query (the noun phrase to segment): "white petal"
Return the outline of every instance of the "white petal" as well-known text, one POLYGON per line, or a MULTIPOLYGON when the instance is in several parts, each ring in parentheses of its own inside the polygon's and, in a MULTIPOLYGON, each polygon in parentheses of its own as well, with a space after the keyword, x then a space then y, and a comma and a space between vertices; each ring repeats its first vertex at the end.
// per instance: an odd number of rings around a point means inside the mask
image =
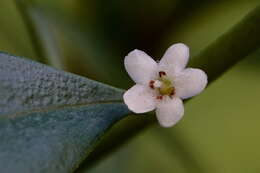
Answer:
POLYGON ((174 79, 174 86, 176 90, 176 95, 181 98, 185 99, 196 95, 203 91, 207 84, 207 76, 205 72, 199 69, 189 68, 188 68, 184 70, 174 79))
POLYGON ((136 113, 143 113, 151 111, 155 109, 156 103, 156 99, 155 92, 151 89, 142 85, 138 84, 137 84, 125 92, 123 96, 125 104, 127 105, 130 110, 136 113))
POLYGON ((170 127, 176 124, 182 117, 184 113, 184 108, 182 100, 179 98, 175 97, 172 99, 163 100, 157 104, 156 115, 159 122, 161 126, 166 127, 170 127))
POLYGON ((178 43, 173 45, 167 49, 159 64, 159 67, 161 71, 164 71, 170 75, 172 75, 184 69, 186 66, 188 62, 189 58, 189 49, 186 45, 181 43, 178 43))
POLYGON ((153 59, 144 52, 139 50, 135 50, 131 52, 125 57, 125 58, 124 62, 126 70, 130 76, 136 83, 141 84, 146 84, 151 80, 156 78, 157 70, 158 65, 157 64, 153 59))

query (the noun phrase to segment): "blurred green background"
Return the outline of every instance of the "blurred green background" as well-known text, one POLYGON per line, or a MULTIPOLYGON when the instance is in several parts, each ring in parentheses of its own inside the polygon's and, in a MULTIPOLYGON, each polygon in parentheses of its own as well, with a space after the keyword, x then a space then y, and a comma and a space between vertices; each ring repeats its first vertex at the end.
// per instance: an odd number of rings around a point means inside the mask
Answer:
MULTIPOLYGON (((118 0, 110 1, 98 0, 94 1, 78 0, 33 0, 29 1, 23 0, 12 1, 8 0, 2 0, 0 16, 0 50, 8 52, 16 55, 28 57, 55 67, 124 89, 129 88, 133 83, 127 75, 123 66, 124 56, 130 51, 137 48, 145 51, 156 59, 160 59, 167 47, 176 42, 182 42, 190 46, 191 57, 195 56, 207 46, 237 23, 250 11, 260 4, 259 0, 217 0, 213 1, 207 0, 192 1, 188 0, 138 0, 128 1, 118 0), (38 28, 36 33, 34 28, 38 28)), ((260 47, 259 50, 251 54, 220 78, 209 86, 206 91, 186 104, 185 116, 177 125, 170 129, 160 128, 157 124, 145 130, 126 144, 87 171, 93 173, 109 172, 114 173, 134 173, 152 172, 169 173, 173 172, 182 173, 196 172, 201 173, 228 173, 232 172, 241 173, 249 172, 254 173, 260 172, 260 140, 259 136, 260 108, 259 104, 260 92, 260 47)))

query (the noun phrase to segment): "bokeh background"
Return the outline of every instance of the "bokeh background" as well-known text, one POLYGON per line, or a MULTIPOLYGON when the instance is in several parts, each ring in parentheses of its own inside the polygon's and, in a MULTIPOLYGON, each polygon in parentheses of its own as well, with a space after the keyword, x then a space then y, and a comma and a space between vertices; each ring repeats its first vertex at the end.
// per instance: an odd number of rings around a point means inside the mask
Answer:
MULTIPOLYGON (((35 0, 25 1, 1 0, 0 23, 0 50, 20 56, 24 56, 49 65, 124 89, 129 88, 133 83, 127 75, 123 66, 124 56, 133 49, 137 48, 145 51, 156 59, 160 59, 167 47, 174 43, 182 42, 190 46, 191 57, 198 54, 216 39, 231 28, 249 12, 260 4, 260 0, 200 0, 196 1, 188 0, 115 0, 111 1, 99 0, 35 0)), ((231 173, 255 173, 260 172, 260 76, 260 49, 247 57, 210 85, 205 92, 187 103, 185 116, 177 125, 170 129, 163 129, 156 124, 142 132, 86 172, 95 173, 142 173, 149 172, 172 173, 231 173)))

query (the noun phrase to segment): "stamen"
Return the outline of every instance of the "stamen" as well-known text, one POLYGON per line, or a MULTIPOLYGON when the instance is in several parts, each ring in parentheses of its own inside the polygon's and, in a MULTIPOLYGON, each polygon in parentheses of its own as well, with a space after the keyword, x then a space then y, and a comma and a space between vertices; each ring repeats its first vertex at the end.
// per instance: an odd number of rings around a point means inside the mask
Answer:
POLYGON ((154 85, 155 81, 151 80, 149 84, 150 88, 154 89, 154 85))
POLYGON ((172 90, 170 94, 170 96, 176 95, 175 94, 175 89, 173 87, 172 90))
POLYGON ((166 72, 162 71, 160 71, 159 74, 160 78, 161 77, 166 75, 166 72))
POLYGON ((162 97, 164 96, 160 95, 156 97, 156 99, 161 100, 164 98, 162 97))

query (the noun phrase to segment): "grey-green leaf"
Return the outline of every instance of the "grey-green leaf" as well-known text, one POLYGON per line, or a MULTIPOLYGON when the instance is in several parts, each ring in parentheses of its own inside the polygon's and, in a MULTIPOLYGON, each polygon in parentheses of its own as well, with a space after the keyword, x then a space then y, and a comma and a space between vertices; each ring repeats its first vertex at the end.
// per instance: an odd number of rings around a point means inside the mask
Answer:
POLYGON ((122 102, 122 90, 117 89, 85 78, 65 72, 59 71, 47 66, 21 58, 12 56, 5 53, 0 53, 0 153, 0 172, 5 173, 20 172, 18 173, 39 172, 57 173, 72 172, 88 154, 93 148, 98 140, 111 125, 129 113, 128 109, 122 102))

